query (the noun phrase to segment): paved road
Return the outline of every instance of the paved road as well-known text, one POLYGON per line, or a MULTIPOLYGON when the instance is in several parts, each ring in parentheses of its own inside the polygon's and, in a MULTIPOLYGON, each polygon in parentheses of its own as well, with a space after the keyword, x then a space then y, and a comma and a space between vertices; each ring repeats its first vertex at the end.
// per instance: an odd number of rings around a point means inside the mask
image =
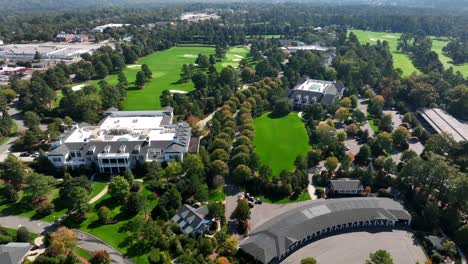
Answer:
POLYGON ((314 257, 318 263, 325 264, 347 263, 350 264, 361 264, 365 262, 370 253, 374 252, 380 249, 386 249, 392 256, 394 263, 405 264, 424 263, 427 258, 422 248, 416 240, 411 232, 402 230, 392 230, 394 231, 374 232, 357 232, 341 234, 328 237, 321 239, 303 247, 291 255, 282 262, 284 264, 295 264, 300 263, 300 260, 307 257, 314 257))
MULTIPOLYGON (((366 101, 369 99, 358 99, 358 103, 357 108, 366 115, 367 111, 368 105, 366 101)), ((375 133, 371 127, 370 126, 368 121, 367 121, 362 125, 362 129, 364 130, 368 130, 369 133, 369 137, 373 137, 375 133)))
MULTIPOLYGON (((125 259, 121 253, 101 240, 87 233, 78 230, 74 230, 77 232, 78 240, 78 246, 90 252, 93 252, 99 250, 106 250, 111 257, 112 263, 117 264, 132 264, 133 262, 127 259, 125 259)), ((22 226, 26 227, 30 232, 40 234, 46 232, 53 231, 57 227, 55 224, 47 222, 35 220, 31 220, 26 218, 15 216, 0 216, 0 225, 5 227, 10 228, 16 229, 22 226)))
POLYGON ((213 117, 216 112, 220 110, 219 108, 205 118, 199 121, 198 124, 200 128, 204 128, 213 117))

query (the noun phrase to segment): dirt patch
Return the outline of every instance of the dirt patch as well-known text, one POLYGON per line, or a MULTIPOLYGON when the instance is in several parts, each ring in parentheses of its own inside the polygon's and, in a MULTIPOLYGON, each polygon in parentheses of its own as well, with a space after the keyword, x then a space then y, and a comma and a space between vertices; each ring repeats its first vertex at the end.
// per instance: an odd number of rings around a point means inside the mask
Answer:
POLYGON ((72 87, 72 91, 79 91, 80 90, 88 84, 80 84, 82 85, 77 85, 72 87))

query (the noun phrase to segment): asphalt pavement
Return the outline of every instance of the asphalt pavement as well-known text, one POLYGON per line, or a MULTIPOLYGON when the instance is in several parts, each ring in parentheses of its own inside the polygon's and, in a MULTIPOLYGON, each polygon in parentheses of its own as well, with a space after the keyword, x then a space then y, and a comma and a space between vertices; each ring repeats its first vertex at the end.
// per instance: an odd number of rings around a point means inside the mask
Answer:
MULTIPOLYGON (((106 250, 111 257, 111 263, 118 264, 132 264, 133 262, 127 259, 118 251, 103 241, 97 238, 90 234, 75 229, 74 231, 77 233, 78 240, 77 244, 82 248, 90 252, 94 252, 98 250, 106 250)), ((0 216, 0 225, 8 228, 17 229, 20 227, 26 227, 30 232, 40 234, 47 232, 53 231, 57 228, 56 224, 43 221, 36 220, 32 220, 25 218, 17 216, 0 216)))

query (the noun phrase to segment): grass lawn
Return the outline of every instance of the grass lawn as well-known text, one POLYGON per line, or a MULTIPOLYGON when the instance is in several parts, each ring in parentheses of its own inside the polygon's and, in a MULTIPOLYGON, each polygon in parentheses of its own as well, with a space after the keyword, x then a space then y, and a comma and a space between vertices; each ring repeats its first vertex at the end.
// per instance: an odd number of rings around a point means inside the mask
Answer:
MULTIPOLYGON (((394 61, 394 67, 399 68, 403 70, 403 75, 406 76, 410 75, 413 71, 420 72, 414 66, 408 56, 397 51, 396 49, 397 41, 401 34, 399 33, 377 32, 372 31, 356 30, 351 30, 358 38, 362 44, 366 43, 375 44, 378 39, 382 41, 385 40, 389 43, 394 61)), ((461 65, 455 65, 451 63, 451 59, 443 54, 442 50, 448 43, 448 39, 443 37, 439 38, 435 37, 431 37, 432 41, 432 50, 439 54, 439 59, 443 64, 446 69, 453 67, 454 71, 460 71, 465 77, 468 76, 468 63, 461 65)))
POLYGON ((216 68, 219 72, 220 71, 225 67, 230 66, 234 68, 237 68, 239 64, 240 60, 244 59, 242 58, 247 58, 249 51, 249 49, 245 46, 237 46, 235 47, 230 47, 227 52, 226 55, 221 61, 216 64, 216 68))
POLYGON ((447 45, 449 41, 445 38, 441 38, 431 37, 432 41, 432 50, 438 53, 439 57, 439 59, 443 64, 446 69, 450 68, 451 67, 453 68, 454 72, 459 71, 461 72, 464 77, 468 77, 468 63, 466 63, 459 65, 454 65, 451 58, 444 55, 442 51, 443 48, 447 45))
MULTIPOLYGON (((130 244, 130 240, 129 240, 131 233, 126 230, 127 225, 132 219, 139 218, 143 218, 142 214, 133 217, 129 217, 122 213, 122 204, 117 203, 112 200, 109 194, 106 194, 94 204, 94 210, 88 214, 87 218, 78 228, 95 236, 103 240, 121 252, 125 254, 129 248, 130 244), (98 218, 97 211, 102 206, 107 206, 112 211, 112 215, 116 223, 104 225, 99 222, 98 218)), ((156 197, 151 192, 145 188, 142 188, 141 192, 146 196, 148 202, 147 207, 147 213, 149 214, 156 205, 157 201, 156 197)), ((148 263, 146 254, 142 256, 133 256, 129 254, 132 259, 137 263, 148 263)))
MULTIPOLYGON (((124 71, 129 83, 129 87, 124 105, 125 110, 152 110, 161 109, 160 100, 160 96, 164 90, 175 90, 189 92, 193 90, 194 86, 192 82, 179 83, 181 69, 183 64, 194 64, 197 57, 200 53, 208 56, 215 53, 215 49, 211 46, 195 45, 189 46, 183 45, 166 50, 157 52, 141 58, 133 65, 128 65, 124 71), (140 69, 140 64, 147 64, 153 73, 153 78, 145 85, 143 89, 137 89, 134 85, 137 73, 140 69)), ((246 57, 249 51, 246 46, 238 46, 229 48, 225 58, 216 64, 216 66, 219 71, 224 67, 229 66, 237 67, 240 60, 246 57)), ((112 84, 117 84, 118 80, 117 75, 109 75, 105 80, 112 84)), ((56 101, 53 103, 54 107, 58 107, 63 94, 59 90, 56 95, 56 101)), ((99 80, 93 80, 80 84, 91 84, 98 87, 99 80)), ((81 85, 79 84, 74 84, 70 86, 81 85)))
POLYGON ((74 250, 73 248, 73 253, 74 253, 79 256, 87 260, 89 260, 92 256, 92 254, 84 249, 78 246, 75 246, 74 250))
POLYGON ((225 200, 225 196, 226 196, 224 189, 224 186, 221 186, 214 190, 211 190, 209 196, 209 201, 213 202, 217 202, 225 200))
POLYGON ((304 157, 312 149, 308 142, 308 136, 304 124, 300 119, 297 114, 293 112, 286 116, 279 118, 272 118, 268 112, 260 117, 254 119, 255 133, 255 137, 254 141, 256 149, 256 152, 259 157, 261 164, 265 164, 270 166, 274 176, 278 176, 283 169, 289 170, 293 170, 296 157, 300 155, 304 157))
POLYGON ((260 198, 263 202, 279 204, 285 204, 289 203, 298 202, 304 201, 311 200, 311 198, 308 192, 306 191, 294 200, 293 200, 290 198, 284 198, 280 200, 273 200, 269 198, 262 196, 255 196, 256 198, 260 198))
MULTIPOLYGON (((0 227, 0 230, 8 232, 12 237, 16 237, 17 229, 8 228, 4 227, 0 227)), ((38 234, 33 233, 29 232, 31 238, 31 242, 33 242, 35 238, 39 237, 38 236, 38 234)))
POLYGON ((92 183, 92 191, 89 195, 89 199, 91 199, 101 192, 105 187, 108 184, 106 183, 92 183))
POLYGON ((379 127, 376 125, 374 120, 373 119, 369 119, 368 121, 370 126, 371 127, 373 131, 377 133, 379 131, 379 127))
POLYGON ((356 30, 351 30, 358 38, 361 44, 369 43, 370 44, 376 44, 377 40, 386 41, 389 43, 391 53, 392 53, 395 68, 400 68, 403 72, 403 76, 408 76, 414 72, 420 72, 413 64, 411 60, 407 55, 400 52, 396 50, 397 45, 397 41, 401 34, 399 33, 377 32, 372 31, 356 30))

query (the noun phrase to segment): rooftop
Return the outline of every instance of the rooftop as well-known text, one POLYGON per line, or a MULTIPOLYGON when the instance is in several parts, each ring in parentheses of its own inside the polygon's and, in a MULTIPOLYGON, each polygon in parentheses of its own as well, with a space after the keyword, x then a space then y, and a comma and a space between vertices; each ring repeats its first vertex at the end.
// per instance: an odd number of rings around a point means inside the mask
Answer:
POLYGON ((21 260, 26 256, 33 246, 31 244, 27 243, 21 243, 11 242, 5 245, 0 245, 0 263, 3 264, 16 264, 21 263, 21 260))
POLYGON ((335 199, 316 201, 311 201, 297 208, 273 218, 257 228, 250 232, 249 237, 241 243, 240 247, 245 251, 263 263, 268 263, 276 257, 285 253, 289 246, 309 235, 330 227, 358 221, 385 220, 397 221, 400 220, 411 220, 410 214, 404 209, 402 205, 391 199, 387 198, 373 198, 357 198, 335 199))
POLYGON ((441 109, 435 108, 427 108, 420 111, 421 115, 437 133, 445 133, 451 135, 457 142, 464 141, 468 141, 468 123, 463 123, 458 120, 448 113, 441 109))
POLYGON ((363 187, 360 180, 350 179, 346 178, 342 178, 344 179, 331 180, 331 185, 334 190, 363 190, 363 187))
POLYGON ((322 93, 325 93, 328 88, 334 86, 335 84, 334 82, 328 81, 310 79, 306 79, 303 83, 295 87, 294 90, 307 91, 322 93))
POLYGON ((172 115, 170 112, 160 111, 117 111, 108 113, 110 114, 105 118, 96 126, 92 126, 86 125, 82 127, 78 126, 67 135, 64 141, 66 143, 76 143, 88 141, 104 141, 108 142, 131 141, 140 141, 148 139, 159 141, 172 141, 177 131, 177 125, 169 125, 172 121, 172 115))

